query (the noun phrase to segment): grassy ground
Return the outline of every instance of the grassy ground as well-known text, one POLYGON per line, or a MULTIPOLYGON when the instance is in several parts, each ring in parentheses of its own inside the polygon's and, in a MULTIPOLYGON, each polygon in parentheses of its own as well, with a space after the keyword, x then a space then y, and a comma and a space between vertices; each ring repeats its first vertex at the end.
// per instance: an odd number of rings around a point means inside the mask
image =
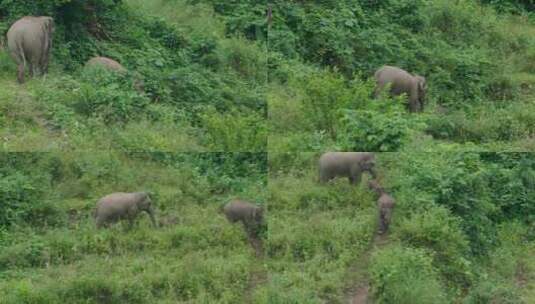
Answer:
POLYGON ((131 27, 106 29, 113 39, 91 41, 91 50, 83 50, 82 60, 87 60, 88 56, 103 55, 115 58, 134 73, 142 74, 145 84, 145 92, 140 94, 127 84, 130 79, 101 73, 92 73, 82 69, 84 61, 79 62, 70 56, 68 63, 60 61, 73 47, 64 41, 55 45, 51 62, 51 72, 45 77, 31 79, 21 86, 16 83, 16 67, 6 50, 0 50, 0 131, 3 151, 100 150, 199 152, 206 151, 265 151, 267 136, 264 116, 266 111, 264 93, 266 73, 265 50, 261 42, 250 41, 235 35, 227 35, 221 18, 210 5, 202 4, 193 5, 182 1, 132 1, 126 2, 111 20, 123 18, 122 14, 130 14, 131 27), (155 40, 153 30, 146 25, 151 22, 159 26, 157 35, 168 35, 174 44, 155 40), (207 54, 202 55, 195 47, 202 48, 207 54), (175 50, 177 43, 187 44, 175 50))
MULTIPOLYGON (((379 47, 380 51, 366 53, 363 59, 357 56, 345 58, 344 47, 349 52, 363 52, 358 45, 352 46, 352 40, 344 41, 349 45, 322 45, 320 41, 301 40, 302 48, 295 51, 312 52, 319 57, 329 54, 353 61, 360 66, 368 67, 371 63, 364 60, 376 60, 370 70, 356 68, 338 63, 320 64, 309 58, 285 59, 283 55, 273 52, 272 74, 267 96, 269 107, 269 151, 326 151, 330 150, 379 151, 533 151, 535 134, 535 68, 532 63, 535 50, 535 25, 525 17, 497 15, 486 8, 474 8, 472 1, 452 3, 445 1, 432 1, 427 3, 434 11, 436 20, 449 14, 448 21, 453 24, 467 22, 457 10, 469 6, 474 22, 489 23, 487 29, 491 34, 486 33, 477 38, 461 38, 465 33, 463 27, 452 27, 447 30, 435 24, 434 18, 425 30, 407 29, 405 22, 396 30, 420 42, 419 48, 412 50, 413 44, 392 46, 388 44, 388 34, 382 26, 374 26, 364 22, 362 31, 370 35, 385 36, 386 41, 363 41, 370 44, 362 47, 379 47), (428 90, 425 112, 421 114, 409 114, 404 107, 387 105, 401 101, 386 99, 377 102, 372 99, 374 70, 384 64, 394 65, 399 62, 406 65, 412 62, 422 70, 427 70, 428 90), (482 64, 475 76, 470 76, 464 56, 474 50, 474 44, 481 53, 478 57, 490 56, 492 63, 498 65, 496 74, 483 76, 488 65, 482 64), (424 60, 420 47, 435 54, 424 60), (463 76, 458 80, 445 80, 456 72, 463 76), (343 76, 340 71, 345 69, 356 75, 343 76), (474 92, 480 92, 465 100, 460 98, 474 92), (442 44, 446 49, 436 47, 442 44), (348 111, 353 115, 345 116, 348 111)), ((272 41, 278 52, 285 52, 286 37, 280 33, 306 34, 292 23, 293 18, 314 18, 314 12, 335 24, 352 19, 327 13, 333 8, 328 5, 317 4, 284 14, 287 19, 282 19, 274 35, 283 41, 272 41)), ((346 30, 344 38, 370 39, 365 35, 339 25, 323 29, 334 35, 346 30)), ((317 30, 322 35, 321 27, 308 25, 310 30, 317 30)), ((376 10, 369 8, 371 14, 377 14, 376 10)), ((421 19, 429 17, 426 12, 421 19)), ((399 43, 407 42, 401 38, 399 43)))
POLYGON ((350 186, 345 179, 328 186, 317 184, 317 175, 313 161, 315 155, 306 153, 290 156, 295 158, 295 163, 284 159, 290 155, 273 153, 270 156, 269 203, 269 235, 267 247, 267 263, 270 276, 270 280, 266 287, 269 297, 269 303, 342 303, 345 296, 345 289, 353 284, 347 269, 366 254, 375 231, 376 211, 371 194, 361 187, 355 188, 350 186), (288 165, 287 171, 279 172, 281 161, 288 165))
MULTIPOLYGON (((20 169, 42 175, 52 174, 64 176, 59 180, 54 178, 49 189, 44 190, 42 199, 55 209, 54 217, 43 215, 44 223, 36 220, 14 223, 9 232, 2 230, 0 261, 0 297, 3 303, 169 303, 184 302, 207 303, 236 303, 257 297, 254 280, 258 281, 263 271, 263 264, 258 262, 243 230, 239 225, 230 225, 218 209, 230 198, 239 197, 263 204, 265 180, 262 174, 242 178, 232 175, 232 167, 218 173, 219 183, 199 173, 197 165, 186 162, 175 161, 167 165, 141 157, 128 157, 122 154, 92 153, 56 154, 28 155, 41 159, 35 166, 40 169, 26 167, 20 169), (91 212, 98 197, 113 191, 133 191, 150 190, 156 205, 159 228, 152 228, 148 216, 142 214, 133 230, 120 223, 109 229, 96 230, 91 212), (55 169, 46 172, 44 166, 51 161, 55 169), (235 190, 228 188, 233 183, 235 190)), ((4 176, 4 182, 14 175, 4 176)))
MULTIPOLYGON (((417 180, 426 180, 434 173, 410 164, 411 157, 416 163, 422 162, 434 170, 441 170, 439 164, 451 158, 462 157, 460 153, 446 153, 445 160, 438 153, 378 153, 379 179, 397 202, 388 236, 376 237, 377 213, 374 195, 365 188, 366 179, 357 187, 353 187, 343 178, 325 185, 318 184, 316 163, 319 153, 270 153, 269 194, 269 232, 266 263, 270 274, 270 281, 263 288, 268 296, 264 303, 475 303, 496 301, 500 303, 508 298, 514 303, 530 303, 534 289, 535 266, 529 257, 533 255, 534 245, 528 226, 512 221, 494 225, 501 227, 491 237, 496 239, 496 244, 481 255, 471 255, 465 251, 468 245, 465 234, 458 229, 459 219, 453 220, 450 213, 435 205, 439 201, 417 180), (510 260, 496 270, 495 267, 504 259, 510 260)), ((437 186, 447 193, 449 188, 447 178, 442 178, 443 185, 437 186)), ((457 191, 470 193, 471 189, 457 191)))
MULTIPOLYGON (((35 86, 47 86, 47 81, 60 76, 56 74, 50 74, 44 79, 33 79, 23 85, 19 85, 14 78, 13 71, 3 73, 0 77, 0 84, 2 88, 0 95, 0 107, 2 111, 0 118, 2 145, 4 151, 22 152, 41 151, 68 150, 76 149, 81 151, 94 150, 108 150, 112 149, 142 151, 202 151, 206 149, 199 141, 199 137, 194 130, 187 122, 179 123, 168 121, 155 122, 150 120, 134 121, 121 126, 111 126, 99 120, 87 120, 82 117, 72 118, 81 120, 80 124, 75 123, 69 127, 60 129, 54 126, 52 112, 56 110, 50 105, 36 99, 35 86)), ((165 107, 163 107, 156 110, 165 111, 165 107)))

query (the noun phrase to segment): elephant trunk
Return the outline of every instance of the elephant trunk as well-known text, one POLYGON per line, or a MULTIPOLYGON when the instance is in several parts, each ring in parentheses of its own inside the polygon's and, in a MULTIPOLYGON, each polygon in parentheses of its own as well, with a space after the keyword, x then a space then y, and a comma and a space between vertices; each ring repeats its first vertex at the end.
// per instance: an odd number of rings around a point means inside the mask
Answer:
POLYGON ((369 171, 373 179, 376 179, 377 178, 377 174, 376 170, 372 169, 369 171))
POLYGON ((145 211, 149 214, 153 227, 157 227, 157 225, 155 217, 155 212, 153 208, 152 207, 146 210, 148 211, 145 211))

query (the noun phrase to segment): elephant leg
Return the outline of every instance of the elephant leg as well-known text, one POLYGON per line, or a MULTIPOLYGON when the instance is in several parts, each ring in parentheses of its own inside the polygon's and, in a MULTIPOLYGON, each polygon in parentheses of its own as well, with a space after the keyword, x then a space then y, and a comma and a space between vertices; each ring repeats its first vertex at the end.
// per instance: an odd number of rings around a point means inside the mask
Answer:
POLYGON ((378 232, 379 234, 383 234, 384 233, 386 229, 385 227, 385 223, 384 214, 382 210, 380 211, 379 220, 379 228, 378 232))
POLYGON ((373 94, 373 98, 376 99, 378 98, 380 94, 383 89, 384 85, 377 84, 373 94))
POLYGON ((324 184, 330 181, 333 177, 327 174, 320 174, 320 182, 324 184))
POLYGON ((30 62, 28 64, 29 69, 29 73, 30 77, 34 77, 35 73, 35 65, 30 62))
POLYGON ((359 184, 360 182, 362 172, 361 172, 359 167, 357 166, 359 165, 353 165, 353 167, 351 169, 349 177, 350 184, 355 185, 359 184))
POLYGON ((25 68, 24 63, 23 65, 22 63, 18 65, 17 78, 19 83, 21 84, 25 82, 24 76, 24 72, 25 68))

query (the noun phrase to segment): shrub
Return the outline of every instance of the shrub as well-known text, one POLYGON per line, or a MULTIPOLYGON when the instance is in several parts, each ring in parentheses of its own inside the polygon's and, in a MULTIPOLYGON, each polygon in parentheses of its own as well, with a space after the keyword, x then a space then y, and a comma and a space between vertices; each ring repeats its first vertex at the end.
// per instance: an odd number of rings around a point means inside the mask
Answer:
POLYGON ((513 304, 520 303, 524 303, 517 288, 511 284, 505 283, 500 281, 488 280, 482 280, 482 281, 471 289, 469 295, 464 299, 463 303, 468 304, 491 303, 513 304))
POLYGON ((396 225, 395 234, 405 245, 415 248, 420 248, 429 250, 433 259, 433 266, 440 270, 441 275, 450 282, 462 288, 468 286, 472 279, 469 258, 469 243, 466 236, 461 228, 461 223, 459 218, 453 217, 447 209, 443 207, 433 207, 426 211, 422 212, 417 212, 408 217, 401 220, 400 224, 396 225))
POLYGON ((302 80, 306 96, 304 102, 306 115, 317 130, 324 130, 331 138, 335 139, 337 134, 336 122, 338 121, 338 109, 343 108, 347 108, 353 99, 351 92, 347 87, 344 79, 334 71, 314 74, 308 76, 302 80))
POLYGON ((444 291, 439 282, 437 274, 432 265, 432 258, 427 255, 423 250, 394 246, 396 247, 388 247, 378 252, 372 256, 371 269, 371 285, 374 296, 378 303, 398 303, 402 304, 417 303, 447 303, 444 291))
POLYGON ((207 144, 212 150, 219 151, 264 151, 267 143, 267 128, 263 117, 253 112, 249 112, 249 114, 245 114, 236 110, 229 113, 218 113, 213 109, 209 109, 201 115, 201 121, 206 133, 207 144))
POLYGON ((373 151, 390 152, 398 150, 406 143, 412 123, 398 110, 384 112, 369 110, 343 111, 343 116, 340 120, 341 127, 341 131, 338 136, 337 143, 343 151, 373 151))
POLYGON ((73 106, 78 112, 87 116, 94 116, 101 117, 107 122, 122 122, 130 120, 138 116, 148 104, 149 100, 134 90, 134 81, 131 77, 127 77, 101 68, 89 68, 84 70, 81 77, 82 82, 80 87, 79 100, 73 106))
POLYGON ((59 209, 45 197, 47 186, 47 179, 43 176, 37 176, 31 177, 19 172, 14 172, 11 174, 0 173, 0 199, 2 210, 0 217, 0 227, 7 227, 20 222, 24 222, 35 225, 45 225, 49 224, 54 225, 61 223, 63 219, 59 209))

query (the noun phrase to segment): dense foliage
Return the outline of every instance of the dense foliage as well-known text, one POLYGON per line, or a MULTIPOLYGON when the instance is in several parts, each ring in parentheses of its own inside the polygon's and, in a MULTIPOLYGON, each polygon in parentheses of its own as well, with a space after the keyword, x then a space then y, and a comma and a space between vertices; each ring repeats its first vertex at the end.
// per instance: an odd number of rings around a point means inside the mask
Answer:
MULTIPOLYGON (((118 147, 158 150, 190 151, 197 150, 238 151, 265 151, 267 133, 264 123, 267 110, 264 96, 266 77, 266 59, 263 40, 248 41, 236 34, 225 34, 222 17, 214 13, 214 7, 201 3, 193 4, 186 1, 115 1, 109 0, 87 1, 67 1, 3 1, 0 5, 0 31, 3 35, 13 22, 24 15, 48 15, 54 18, 56 25, 54 36, 51 77, 42 82, 33 82, 28 86, 36 111, 42 112, 47 126, 42 132, 46 133, 51 126, 57 142, 64 140, 58 135, 68 133, 70 137, 66 144, 77 145, 76 141, 93 143, 112 137, 118 147), (88 59, 97 55, 110 57, 125 66, 130 72, 125 75, 117 75, 105 71, 81 68, 88 59), (104 129, 111 124, 122 134, 108 133, 100 134, 88 130, 104 129), (168 138, 158 140, 153 137, 162 132, 169 134, 168 138), (143 91, 136 90, 136 82, 143 83, 143 91), (166 11, 165 15, 159 17, 160 11, 166 11)), ((6 54, 0 57, 7 69, 3 70, 3 78, 12 80, 16 69, 6 54)), ((6 100, 4 107, 20 116, 15 105, 6 100)), ((19 130, 8 123, 3 133, 16 134, 19 130)), ((23 144, 13 144, 12 149, 27 150, 23 144)), ((42 128, 44 124, 35 118, 33 122, 42 128)), ((266 33, 259 23, 259 31, 266 33)))
POLYGON ((270 153, 269 204, 271 219, 268 253, 268 264, 272 279, 269 286, 271 303, 321 303, 328 301, 335 303, 346 303, 352 287, 369 281, 372 303, 529 303, 534 294, 535 265, 531 258, 535 252, 535 240, 533 200, 534 154, 528 153, 378 153, 379 180, 396 201, 389 239, 386 243, 371 245, 377 220, 375 197, 364 185, 353 187, 343 178, 324 185, 317 183, 317 153, 270 153))
POLYGON ((230 199, 240 197, 261 205, 266 203, 266 178, 267 160, 265 154, 234 153, 194 154, 182 153, 78 153, 17 153, 1 154, 0 193, 1 211, 0 220, 0 296, 2 303, 54 303, 61 302, 154 303, 158 301, 183 301, 233 303, 241 302, 248 285, 250 270, 257 266, 245 234, 239 225, 230 225, 218 209, 230 199), (145 216, 140 216, 137 225, 131 229, 119 223, 111 228, 97 231, 91 214, 96 202, 102 195, 117 191, 148 191, 156 205, 156 216, 161 227, 153 228, 145 216))
POLYGON ((532 151, 535 147, 535 6, 534 0, 339 0, 335 1, 179 0, 0 0, 0 146, 11 153, 0 153, 0 303, 346 303, 363 289, 373 303, 531 303, 535 297, 535 154, 492 151, 532 151), (16 68, 5 47, 5 34, 13 22, 25 15, 51 15, 56 22, 50 74, 17 85, 16 68), (376 151, 378 179, 396 202, 388 235, 376 235, 378 217, 377 196, 366 187, 369 175, 356 187, 343 178, 319 184, 317 161, 322 151, 376 151), (96 201, 106 193, 147 190, 155 203, 159 228, 151 227, 144 213, 133 228, 121 223, 97 231, 92 214, 96 201), (407 113, 407 97, 374 96, 374 71, 387 63, 427 77, 428 90, 424 113, 407 113), (264 206, 268 229, 259 235, 264 251, 251 248, 252 239, 237 225, 230 225, 221 212, 221 206, 236 197, 264 206), (121 74, 85 65, 88 59, 99 54, 119 61, 128 71, 121 74))
MULTIPOLYGON (((470 0, 453 1, 445 0, 387 0, 383 1, 325 1, 304 3, 300 1, 273 1, 274 21, 269 34, 269 52, 270 86, 272 94, 268 96, 270 112, 270 149, 274 151, 326 150, 339 147, 370 151, 397 151, 409 146, 420 146, 422 150, 431 150, 437 142, 475 143, 489 150, 517 149, 524 150, 532 146, 522 138, 530 137, 535 133, 532 101, 535 87, 534 67, 535 41, 533 34, 533 22, 521 15, 532 11, 533 2, 491 1, 494 6, 517 5, 523 13, 515 17, 498 14, 491 8, 470 0), (428 86, 425 115, 409 115, 404 106, 386 112, 372 100, 373 74, 382 65, 393 65, 426 77, 428 86), (347 137, 358 137, 355 143, 347 145, 347 137), (316 81, 301 76, 314 73, 316 81), (299 113, 302 108, 308 108, 306 115, 299 113), (421 141, 430 134, 432 141, 421 141), (338 103, 327 102, 325 95, 338 103), (399 134, 386 134, 393 129, 399 134), (517 142, 512 146, 501 142, 517 142), (352 115, 341 115, 348 110, 352 115), (319 138, 324 132, 327 136, 319 138)), ((401 103, 386 98, 379 103, 401 103)))

